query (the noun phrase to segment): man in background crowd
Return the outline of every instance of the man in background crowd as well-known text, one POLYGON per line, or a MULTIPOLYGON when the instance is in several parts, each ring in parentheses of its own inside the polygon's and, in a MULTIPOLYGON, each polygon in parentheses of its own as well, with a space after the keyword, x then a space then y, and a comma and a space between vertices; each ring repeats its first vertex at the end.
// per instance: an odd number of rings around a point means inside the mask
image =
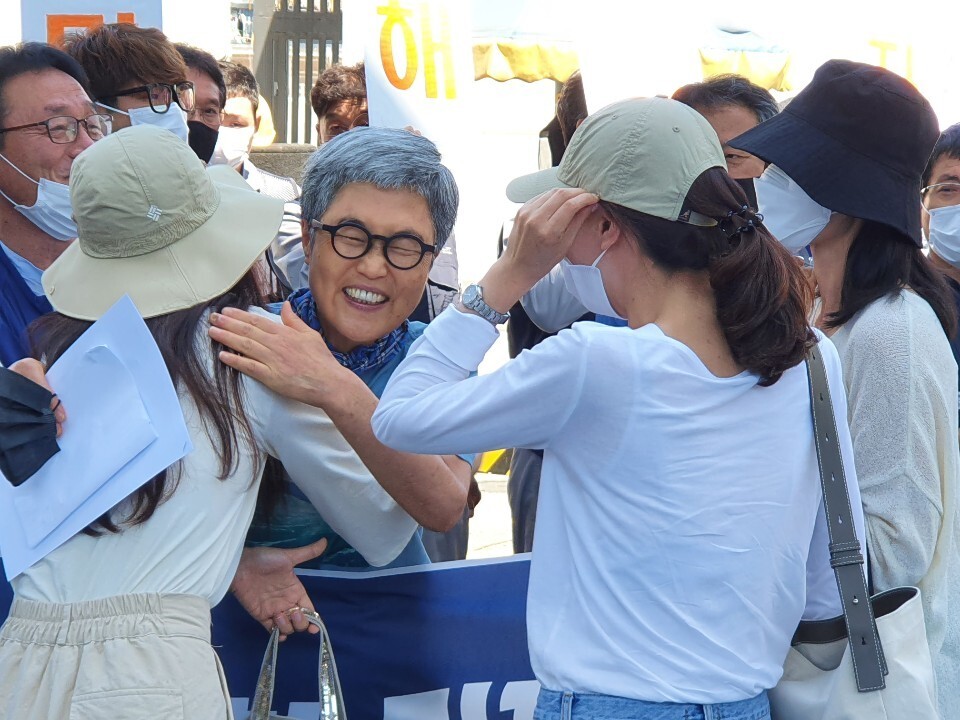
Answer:
POLYGON ((89 79, 92 94, 98 106, 111 114, 115 131, 134 125, 148 124, 168 129, 187 143, 188 139, 187 114, 195 108, 195 87, 188 79, 187 67, 179 52, 160 30, 153 28, 140 28, 130 23, 103 24, 84 35, 73 35, 65 42, 65 49, 83 68, 89 79))
POLYGON ((177 43, 175 47, 186 63, 188 80, 195 86, 195 108, 188 113, 187 120, 189 133, 188 140, 191 147, 202 161, 209 163, 216 145, 222 119, 222 114, 226 98, 226 89, 223 76, 217 61, 210 53, 183 43, 177 43))
POLYGON ((25 330, 32 321, 51 310, 41 285, 41 273, 54 262, 78 234, 72 216, 68 183, 73 160, 88 146, 111 131, 110 116, 99 113, 91 101, 87 78, 81 66, 64 52, 42 43, 27 43, 0 49, 0 299, 0 363, 7 365, 28 355, 25 330))
MULTIPOLYGON (((252 72, 242 65, 224 61, 219 64, 226 87, 226 98, 217 146, 213 158, 214 164, 228 164, 240 173, 252 188, 261 193, 289 202, 296 201, 300 196, 300 187, 293 178, 280 176, 257 168, 249 158, 254 138, 259 126, 257 115, 260 99, 258 84, 252 72)), ((299 209, 297 215, 297 235, 299 240, 299 209)))
POLYGON ((318 78, 311 92, 311 103, 317 118, 318 143, 323 144, 334 137, 355 127, 369 126, 365 72, 363 62, 353 66, 335 65, 323 71, 318 78))
MULTIPOLYGON (((922 175, 922 201, 921 224, 929 246, 929 257, 933 266, 943 274, 952 292, 955 304, 960 313, 960 123, 948 127, 940 136, 922 175)), ((949 340, 955 358, 960 364, 960 333, 949 340)))
POLYGON ((771 94, 765 89, 738 75, 721 75, 702 82, 685 85, 674 92, 672 98, 693 108, 706 118, 717 134, 725 155, 729 174, 743 187, 755 209, 757 205, 753 179, 761 175, 765 168, 764 162, 751 154, 729 146, 728 141, 778 114, 779 106, 771 94))

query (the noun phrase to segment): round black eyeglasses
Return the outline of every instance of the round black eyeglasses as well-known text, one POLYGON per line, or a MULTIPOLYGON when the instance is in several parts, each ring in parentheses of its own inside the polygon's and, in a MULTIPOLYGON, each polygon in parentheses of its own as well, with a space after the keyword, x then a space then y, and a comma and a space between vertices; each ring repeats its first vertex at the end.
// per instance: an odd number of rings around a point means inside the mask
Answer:
POLYGON ((408 270, 418 266, 427 254, 436 255, 437 250, 436 245, 428 244, 413 234, 401 233, 387 237, 370 233, 364 226, 356 222, 349 221, 335 225, 324 224, 317 220, 312 220, 309 225, 314 231, 321 230, 330 234, 334 251, 343 259, 356 259, 366 255, 377 241, 382 242, 384 258, 392 266, 401 270, 408 270))

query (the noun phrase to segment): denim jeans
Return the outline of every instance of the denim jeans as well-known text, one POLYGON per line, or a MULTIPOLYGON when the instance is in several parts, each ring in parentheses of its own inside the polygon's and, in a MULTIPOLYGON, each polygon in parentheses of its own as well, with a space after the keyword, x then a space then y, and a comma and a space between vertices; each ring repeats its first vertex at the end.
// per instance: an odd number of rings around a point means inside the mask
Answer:
POLYGON ((770 720, 770 706, 765 692, 751 699, 735 702, 702 705, 696 704, 650 702, 607 695, 564 692, 540 689, 533 720, 770 720))

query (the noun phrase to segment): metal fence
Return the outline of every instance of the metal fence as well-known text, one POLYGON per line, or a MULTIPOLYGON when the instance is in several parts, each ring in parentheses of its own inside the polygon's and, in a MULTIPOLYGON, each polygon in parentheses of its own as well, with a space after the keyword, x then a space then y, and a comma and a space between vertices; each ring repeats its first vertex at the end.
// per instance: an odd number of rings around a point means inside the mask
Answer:
POLYGON ((254 0, 254 71, 263 95, 270 104, 277 133, 276 143, 316 143, 315 120, 310 102, 310 93, 317 75, 327 67, 339 61, 339 50, 342 37, 342 14, 339 0, 254 0))

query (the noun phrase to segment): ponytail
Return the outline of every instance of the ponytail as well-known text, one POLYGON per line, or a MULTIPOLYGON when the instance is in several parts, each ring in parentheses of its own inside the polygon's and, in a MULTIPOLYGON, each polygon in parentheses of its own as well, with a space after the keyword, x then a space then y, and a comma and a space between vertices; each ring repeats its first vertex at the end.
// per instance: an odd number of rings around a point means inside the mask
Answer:
POLYGON ((736 364, 760 376, 760 386, 773 385, 786 370, 800 363, 816 340, 808 322, 808 314, 812 301, 812 291, 798 262, 763 226, 762 217, 749 210, 742 188, 720 168, 712 168, 699 176, 688 192, 681 214, 691 211, 716 219, 719 224, 708 227, 666 220, 608 203, 602 203, 619 225, 635 237, 646 254, 665 272, 707 271, 715 297, 717 318, 736 364))

